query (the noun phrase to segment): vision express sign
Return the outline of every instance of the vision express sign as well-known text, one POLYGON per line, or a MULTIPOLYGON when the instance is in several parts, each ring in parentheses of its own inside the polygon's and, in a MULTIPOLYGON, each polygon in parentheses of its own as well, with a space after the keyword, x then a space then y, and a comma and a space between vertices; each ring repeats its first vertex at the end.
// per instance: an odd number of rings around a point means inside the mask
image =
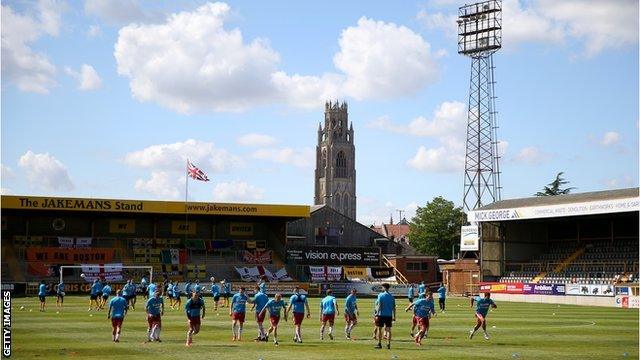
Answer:
POLYGON ((324 247, 302 246, 289 246, 286 251, 287 260, 302 265, 349 265, 372 266, 378 266, 380 263, 380 249, 375 247, 368 248, 360 247, 324 247))

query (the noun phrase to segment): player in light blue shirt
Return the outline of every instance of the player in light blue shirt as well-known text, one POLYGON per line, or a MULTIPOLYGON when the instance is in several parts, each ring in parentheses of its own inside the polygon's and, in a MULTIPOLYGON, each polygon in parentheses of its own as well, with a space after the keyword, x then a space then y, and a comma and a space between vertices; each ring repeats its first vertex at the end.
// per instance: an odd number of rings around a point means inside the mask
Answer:
POLYGON ((65 285, 63 281, 62 281, 58 284, 56 292, 57 297, 56 302, 56 307, 63 307, 64 298, 65 294, 65 285))
POLYGON ((219 304, 220 296, 220 289, 219 285, 215 282, 215 278, 211 276, 211 294, 213 298, 214 302, 214 310, 217 312, 219 304))
POLYGON ((320 305, 320 316, 322 324, 320 330, 320 339, 323 340, 324 336, 325 327, 327 322, 329 323, 329 332, 328 334, 330 339, 333 340, 333 327, 336 315, 339 315, 339 312, 336 298, 332 294, 332 290, 328 289, 326 292, 326 296, 321 300, 320 305))
POLYGON ((120 335, 123 321, 128 309, 128 303, 122 296, 123 292, 121 290, 117 292, 117 296, 111 299, 109 306, 107 317, 108 319, 110 318, 112 322, 112 340, 115 342, 119 342, 120 335))
POLYGON ((395 299, 388 291, 390 286, 387 282, 382 284, 383 291, 378 296, 376 302, 376 315, 375 319, 378 329, 377 333, 378 337, 378 343, 376 348, 381 349, 382 347, 381 342, 383 333, 382 329, 384 326, 387 337, 387 349, 390 349, 390 345, 392 336, 391 330, 392 324, 396 319, 396 310, 395 299))
POLYGON ((111 286, 106 283, 105 283, 102 288, 102 295, 100 305, 100 309, 103 309, 111 293, 111 286))
POLYGON ((355 289, 351 289, 350 295, 347 296, 345 302, 344 314, 345 322, 345 335, 347 339, 351 339, 351 333, 354 327, 357 323, 357 316, 359 316, 359 310, 358 312, 356 293, 357 293, 355 289))
POLYGON ((191 298, 191 294, 193 291, 192 287, 192 283, 191 281, 187 281, 186 285, 185 283, 184 291, 187 297, 190 298, 191 298))
POLYGON ((267 291, 266 276, 263 276, 261 279, 261 280, 258 285, 261 292, 266 295, 268 296, 267 291))
POLYGON ((261 291, 259 285, 254 288, 256 292, 253 299, 252 310, 255 309, 255 317, 258 327, 258 337, 254 340, 259 341, 268 341, 266 332, 265 332, 263 324, 265 316, 265 312, 261 312, 266 304, 270 301, 267 295, 261 291))
POLYGON ((229 307, 230 306, 229 301, 230 296, 231 298, 232 287, 232 283, 223 279, 221 282, 222 290, 222 295, 224 300, 223 302, 223 306, 229 307))
POLYGON ((193 291, 200 297, 202 297, 202 287, 199 283, 199 279, 198 281, 196 278, 195 283, 193 286, 193 291))
POLYGON ((44 280, 41 280, 40 284, 38 286, 38 295, 40 302, 39 309, 40 313, 45 311, 46 293, 46 285, 44 280))
POLYGON ((140 288, 143 295, 144 300, 145 299, 153 297, 153 293, 149 292, 149 294, 148 291, 148 281, 146 277, 146 275, 143 275, 140 282, 140 288), (147 297, 147 292, 148 293, 148 296, 147 297))
POLYGON ((473 330, 470 331, 469 339, 472 339, 476 331, 482 326, 485 340, 489 340, 489 336, 486 330, 486 318, 488 314, 490 308, 497 308, 497 306, 491 298, 490 300, 490 292, 485 293, 483 299, 479 296, 471 298, 471 306, 473 307, 475 301, 476 304, 476 309, 475 314, 477 322, 473 330))
POLYGON ((428 334, 429 326, 429 319, 432 309, 433 304, 433 300, 431 300, 431 304, 429 304, 428 295, 424 293, 419 294, 419 298, 411 304, 405 309, 405 312, 413 308, 414 313, 413 320, 413 325, 411 333, 413 337, 413 332, 417 323, 420 327, 419 332, 415 335, 414 339, 417 345, 422 345, 421 341, 428 334))
POLYGON ((93 308, 93 304, 95 304, 95 308, 97 311, 100 307, 100 301, 102 289, 102 285, 98 279, 95 279, 91 286, 90 291, 90 298, 89 307, 88 311, 91 311, 93 308))
MULTIPOLYGON (((147 333, 148 341, 154 341, 161 342, 160 338, 161 324, 161 318, 164 314, 164 302, 159 290, 155 290, 153 294, 148 299, 145 306, 147 314, 148 326, 147 333)), ((150 290, 153 283, 148 286, 150 290)))
POLYGON ((426 286, 423 280, 418 287, 418 294, 426 293, 426 286))
POLYGON ((285 312, 287 315, 292 309, 292 314, 294 325, 294 342, 300 343, 302 342, 301 333, 301 325, 305 315, 305 310, 306 308, 307 318, 310 318, 311 314, 308 303, 306 295, 300 293, 300 287, 296 285, 294 288, 294 294, 290 298, 289 304, 285 312))
POLYGON ((246 303, 250 301, 248 297, 245 292, 245 288, 241 287, 238 293, 234 294, 232 298, 231 303, 229 314, 232 320, 233 341, 241 341, 243 328, 243 324, 245 320, 246 308, 246 303))
POLYGON ((173 286, 173 293, 174 301, 173 305, 175 306, 179 309, 181 305, 181 295, 178 281, 176 281, 173 286))
POLYGON ((151 299, 154 295, 156 291, 157 287, 158 286, 154 283, 150 283, 147 285, 148 295, 149 299, 151 299))
POLYGON ((185 304, 185 309, 188 320, 189 328, 187 336, 186 346, 191 346, 192 344, 193 335, 198 334, 200 330, 201 318, 204 319, 205 315, 205 301, 192 292, 191 297, 185 304), (200 317, 200 312, 202 309, 202 317, 200 317))
POLYGON ((437 291, 439 295, 439 307, 441 312, 444 313, 445 311, 446 291, 446 289, 442 283, 441 283, 439 289, 438 287, 437 291))
MULTIPOLYGON (((269 311, 270 315, 270 326, 266 335, 266 341, 268 341, 268 337, 273 331, 274 337, 274 343, 277 347, 279 344, 277 338, 277 331, 280 318, 280 314, 282 309, 286 307, 286 302, 282 300, 282 295, 276 292, 274 299, 269 300, 262 308, 258 315, 264 318, 267 310, 269 311)), ((285 321, 287 321, 287 314, 285 311, 285 321)))
POLYGON ((407 296, 409 303, 413 303, 413 302, 415 295, 415 287, 413 283, 411 283, 408 288, 407 291, 407 296))

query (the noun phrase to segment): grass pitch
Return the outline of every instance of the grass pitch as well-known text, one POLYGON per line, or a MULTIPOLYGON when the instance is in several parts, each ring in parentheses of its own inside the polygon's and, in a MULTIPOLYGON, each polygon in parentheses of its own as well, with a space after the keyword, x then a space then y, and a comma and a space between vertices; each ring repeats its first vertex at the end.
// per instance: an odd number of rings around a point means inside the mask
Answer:
MULTIPOLYGON (((411 321, 410 313, 403 312, 408 300, 397 298, 398 318, 393 327, 392 349, 373 349, 376 343, 371 339, 373 299, 359 299, 360 321, 353 333, 354 341, 344 339, 344 321, 342 315, 336 318, 335 340, 319 340, 318 299, 309 299, 313 317, 303 322, 303 344, 297 344, 292 341, 293 327, 291 322, 281 321, 279 335, 280 347, 275 347, 273 343, 255 342, 256 328, 252 313, 248 312, 242 343, 232 342, 228 309, 222 308, 217 314, 213 312, 212 299, 207 297, 207 315, 202 324, 201 333, 194 337, 194 345, 188 349, 184 346, 187 327, 183 311, 167 309, 163 318, 162 343, 144 343, 147 325, 142 298, 138 297, 137 310, 129 312, 125 319, 120 343, 111 342, 111 322, 106 319, 106 310, 87 312, 88 297, 67 296, 63 310, 55 308, 55 297, 47 297, 47 312, 38 312, 38 298, 13 299, 12 335, 13 341, 13 359, 35 358, 122 359, 127 358, 148 359, 264 359, 301 359, 417 359, 421 358, 446 359, 618 359, 638 359, 638 310, 560 305, 498 302, 498 308, 488 315, 488 328, 491 339, 485 341, 479 331, 472 341, 468 339, 468 332, 474 324, 473 311, 467 299, 447 298, 447 312, 432 320, 429 335, 423 342, 423 347, 417 347, 409 336, 411 321)), ((343 307, 344 299, 339 299, 339 305, 343 307)))

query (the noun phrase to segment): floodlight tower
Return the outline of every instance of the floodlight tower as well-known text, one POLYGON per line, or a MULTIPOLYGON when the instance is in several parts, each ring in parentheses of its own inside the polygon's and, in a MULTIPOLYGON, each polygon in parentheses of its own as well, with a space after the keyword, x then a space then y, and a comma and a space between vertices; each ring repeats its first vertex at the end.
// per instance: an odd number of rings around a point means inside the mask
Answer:
POLYGON ((494 75, 493 54, 501 48, 502 11, 501 6, 501 0, 490 0, 460 7, 457 20, 458 28, 458 53, 472 58, 468 111, 463 204, 463 210, 467 212, 500 199, 499 161, 494 89, 494 75))

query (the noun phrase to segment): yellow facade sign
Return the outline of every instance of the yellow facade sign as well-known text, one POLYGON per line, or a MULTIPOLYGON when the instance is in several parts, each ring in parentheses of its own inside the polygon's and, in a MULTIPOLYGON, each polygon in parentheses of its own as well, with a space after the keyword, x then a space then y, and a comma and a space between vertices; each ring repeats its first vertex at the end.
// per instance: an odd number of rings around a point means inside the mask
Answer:
POLYGON ((292 205, 275 205, 241 204, 219 203, 151 201, 104 199, 43 197, 25 196, 1 196, 1 209, 40 210, 51 210, 127 213, 195 214, 202 215, 251 216, 290 217, 294 218, 309 217, 310 206, 292 205))
POLYGON ((345 276, 349 279, 355 278, 360 279, 366 278, 367 276, 367 268, 355 267, 343 267, 345 276))
POLYGON ((135 234, 135 220, 125 219, 110 219, 109 222, 109 233, 131 234, 135 234))
POLYGON ((243 236, 253 236, 254 232, 253 225, 252 223, 238 223, 232 222, 230 225, 230 235, 243 236))
POLYGON ((172 228, 171 233, 177 235, 195 235, 196 233, 196 222, 194 221, 187 221, 189 222, 181 221, 174 221, 176 220, 172 221, 172 228))

